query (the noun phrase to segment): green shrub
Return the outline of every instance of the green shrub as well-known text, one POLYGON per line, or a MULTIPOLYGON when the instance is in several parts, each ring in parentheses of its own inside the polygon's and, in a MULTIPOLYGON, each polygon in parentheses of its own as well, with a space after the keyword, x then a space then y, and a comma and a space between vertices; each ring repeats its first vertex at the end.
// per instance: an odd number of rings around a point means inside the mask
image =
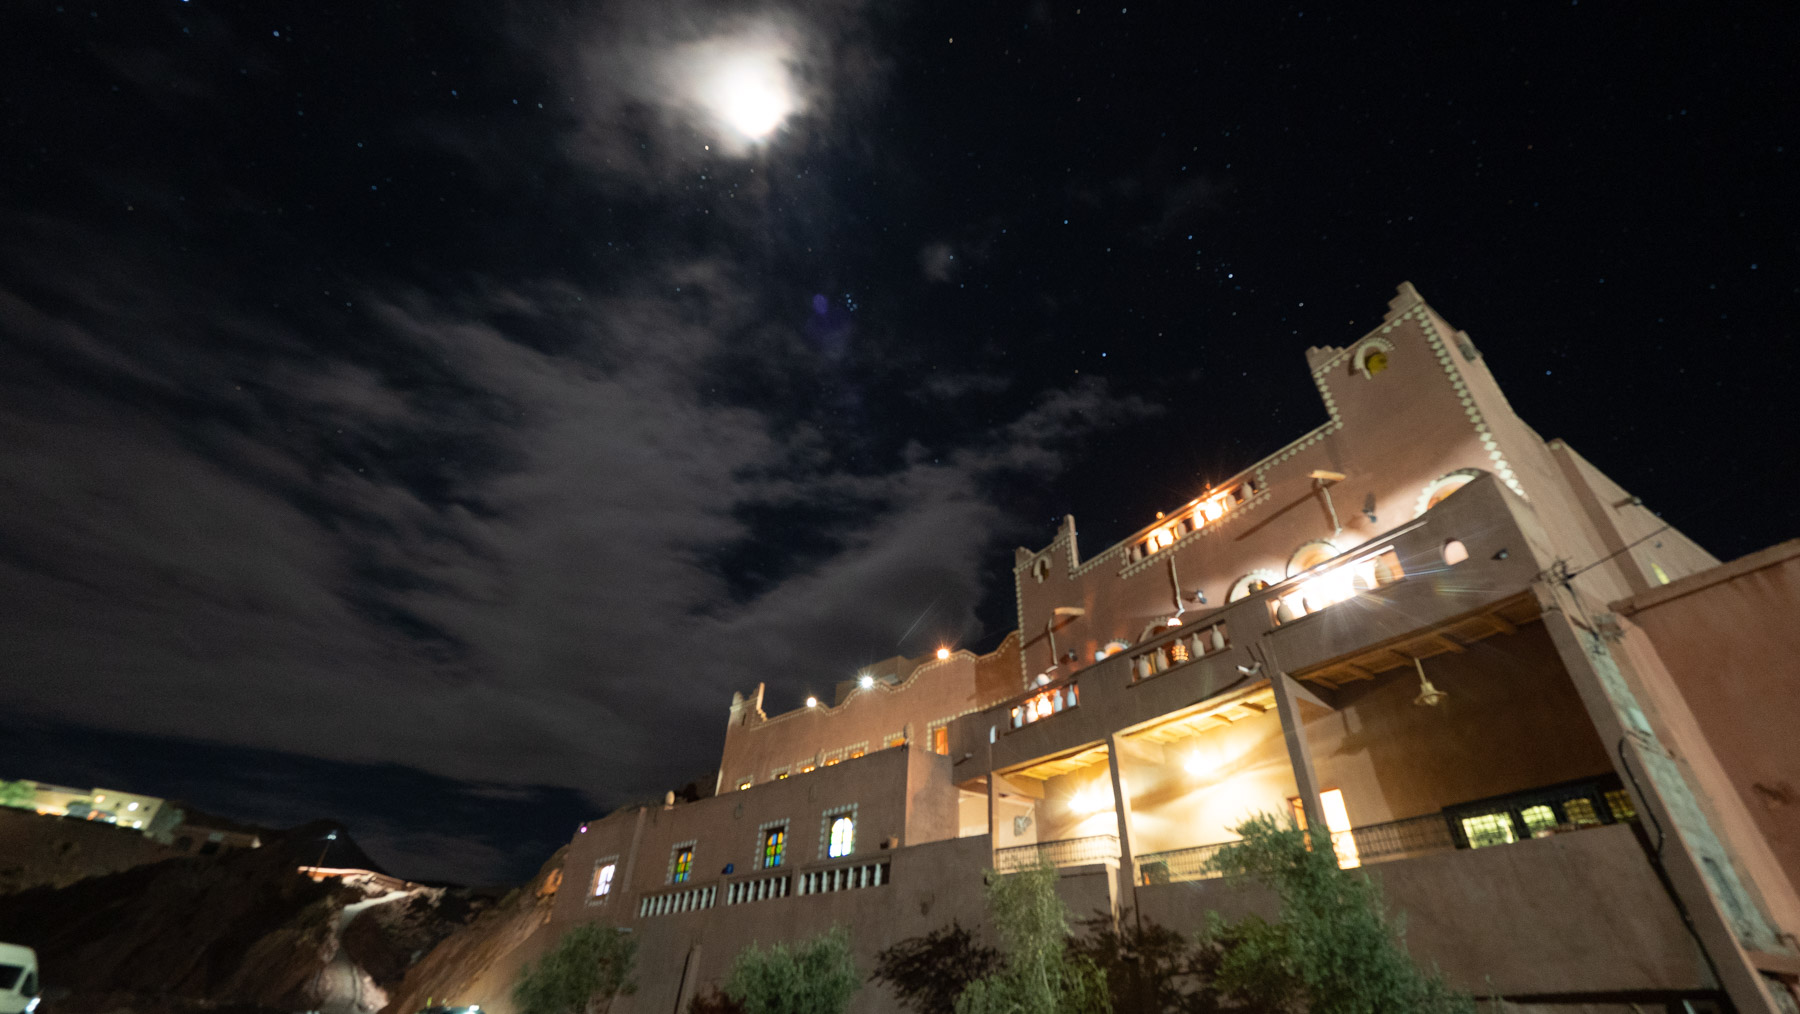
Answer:
POLYGON ((1058 873, 1049 864, 1003 876, 990 873, 986 892, 990 916, 1001 940, 1003 970, 971 982, 956 1001, 956 1014, 1112 1014, 1105 975, 1090 958, 1069 953, 1070 930, 1067 910, 1056 893, 1058 873))
POLYGON ((1281 906, 1275 923, 1253 915, 1231 923, 1210 912, 1202 943, 1219 948, 1214 985, 1225 997, 1260 1009, 1303 1010, 1310 1014, 1474 1014, 1473 1000, 1450 989, 1437 974, 1420 971, 1403 948, 1401 925, 1386 918, 1378 887, 1364 874, 1339 869, 1328 833, 1300 831, 1291 819, 1264 814, 1252 818, 1235 829, 1243 840, 1221 849, 1210 864, 1221 873, 1242 876, 1273 891, 1281 906))
POLYGON ((970 983, 993 973, 1000 965, 999 950, 976 942, 969 931, 953 921, 952 925, 934 930, 922 936, 904 939, 878 953, 871 981, 887 982, 903 1007, 921 1014, 954 1014, 956 999, 970 983))
POLYGON ((637 984, 631 979, 637 942, 631 934, 614 928, 587 925, 570 930, 540 962, 522 967, 512 993, 520 1014, 605 1014, 616 996, 634 994, 637 984))
POLYGON ((862 983, 851 953, 849 936, 840 926, 811 940, 792 945, 776 943, 765 950, 752 945, 735 957, 723 993, 742 1007, 745 1014, 841 1014, 862 983))

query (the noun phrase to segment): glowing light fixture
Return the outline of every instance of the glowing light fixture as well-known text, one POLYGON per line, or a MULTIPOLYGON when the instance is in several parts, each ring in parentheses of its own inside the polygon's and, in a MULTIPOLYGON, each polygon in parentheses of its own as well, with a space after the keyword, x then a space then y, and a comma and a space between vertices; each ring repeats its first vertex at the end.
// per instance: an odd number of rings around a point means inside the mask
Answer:
POLYGON ((1211 773, 1215 766, 1208 762, 1196 751, 1185 758, 1183 762, 1183 768, 1189 775, 1202 775, 1211 773))
POLYGON ((1447 698, 1448 694, 1435 687, 1424 674, 1421 659, 1413 658, 1420 680, 1420 694, 1415 699, 1414 704, 1422 706, 1435 706, 1447 698))
POLYGON ((950 656, 951 653, 949 648, 945 647, 941 647, 937 649, 936 656, 938 660, 947 660, 950 656))
POLYGON ((807 696, 805 703, 806 708, 816 708, 818 704, 818 699, 814 696, 807 696))
POLYGON ((1343 795, 1341 789, 1331 789, 1320 794, 1320 802, 1340 868, 1351 868, 1360 866, 1359 854, 1351 830, 1343 795))
POLYGON ((579 833, 587 833, 588 829, 588 825, 584 824, 579 826, 579 833))
POLYGON ((1082 815, 1090 815, 1112 808, 1114 804, 1110 784, 1100 783, 1078 791, 1072 796, 1067 805, 1072 812, 1082 815))
POLYGON ((870 675, 864 674, 859 679, 859 684, 864 689, 869 689, 873 687, 874 683, 874 678, 870 675))

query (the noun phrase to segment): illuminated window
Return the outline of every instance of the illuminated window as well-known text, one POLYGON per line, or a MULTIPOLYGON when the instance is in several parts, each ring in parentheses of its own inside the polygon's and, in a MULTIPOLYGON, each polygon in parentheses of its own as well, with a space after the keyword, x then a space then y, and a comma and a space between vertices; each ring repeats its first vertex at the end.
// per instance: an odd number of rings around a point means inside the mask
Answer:
POLYGON ((1577 798, 1563 802, 1563 809, 1570 823, 1580 826, 1596 825, 1602 823, 1591 800, 1584 798, 1577 798))
POLYGON ((1390 354, 1394 347, 1384 339, 1376 339, 1363 345, 1358 351, 1353 363, 1353 369, 1367 379, 1371 379, 1388 368, 1390 364, 1390 354))
POLYGON ((1353 835, 1342 792, 1338 789, 1332 789, 1321 793, 1321 806, 1340 869, 1360 866, 1359 854, 1353 835))
POLYGON ((1462 828, 1470 848, 1479 848, 1487 846, 1511 843, 1518 840, 1509 814, 1502 812, 1496 812, 1465 818, 1461 822, 1462 828))
POLYGON ((1557 824, 1557 819, 1551 806, 1539 804, 1522 809, 1519 814, 1523 819, 1530 835, 1534 837, 1540 832, 1553 830, 1557 824))
POLYGON ((1615 820, 1626 821, 1636 819, 1637 815, 1631 799, 1627 792, 1621 789, 1608 791, 1604 795, 1605 801, 1615 820))
POLYGON ((1257 570, 1241 578, 1234 583, 1227 595, 1227 602, 1236 602, 1267 589, 1275 582, 1281 580, 1280 576, 1271 571, 1257 570))
POLYGON ((933 730, 932 739, 934 753, 947 756, 949 752, 948 726, 940 725, 933 730))
POLYGON ((1288 564, 1287 573, 1290 577, 1299 574, 1340 555, 1338 548, 1328 540, 1316 540, 1307 543, 1294 553, 1288 564))
POLYGON ((781 866, 785 855, 786 836, 786 824, 769 828, 764 831, 760 857, 762 868, 772 868, 781 866))
POLYGON ((1469 555, 1466 547, 1460 540, 1452 539, 1445 542, 1442 551, 1443 560, 1446 565, 1453 566, 1467 560, 1469 555))
POLYGON ((673 883, 680 883, 689 881, 692 875, 694 851, 693 843, 686 843, 673 849, 671 859, 669 881, 673 883))
POLYGON ((1480 469, 1462 469, 1442 476, 1427 484, 1422 491, 1415 513, 1416 518, 1437 505, 1477 477, 1484 474, 1480 469))
POLYGON ((855 822, 851 816, 839 816, 831 820, 829 835, 828 856, 835 858, 850 855, 854 849, 855 822))
POLYGON ((612 889, 616 868, 616 861, 604 860, 596 864, 592 885, 592 898, 604 898, 608 896, 612 889))

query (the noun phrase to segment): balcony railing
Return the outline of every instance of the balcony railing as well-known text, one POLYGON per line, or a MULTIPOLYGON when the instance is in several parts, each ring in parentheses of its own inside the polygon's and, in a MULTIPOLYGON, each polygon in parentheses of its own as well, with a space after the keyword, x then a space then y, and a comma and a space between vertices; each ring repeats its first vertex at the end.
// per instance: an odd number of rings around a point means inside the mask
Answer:
MULTIPOLYGON (((1351 867, 1471 848, 1487 847, 1637 819, 1630 799, 1614 777, 1581 780, 1445 808, 1439 813, 1353 828, 1330 835, 1340 866, 1351 867)), ((1211 865, 1220 851, 1235 841, 1135 856, 1137 884, 1146 885, 1216 878, 1222 874, 1211 865)))
POLYGON ((1129 665, 1133 682, 1145 680, 1172 668, 1211 654, 1226 650, 1230 644, 1226 624, 1220 621, 1205 627, 1200 627, 1130 657, 1129 665))
POLYGON ((819 870, 802 872, 799 876, 800 882, 799 894, 807 895, 882 886, 890 882, 888 861, 881 860, 819 870))
POLYGON ((1067 682, 1044 687, 1010 708, 1010 727, 1016 729, 1074 708, 1080 704, 1077 682, 1071 677, 1067 682))
POLYGON ((1046 864, 1059 868, 1097 863, 1110 859, 1116 862, 1122 856, 1117 835, 1099 835, 999 849, 995 851, 995 871, 1002 873, 1012 873, 1046 864))
POLYGON ((1348 558, 1339 558, 1317 566, 1278 585, 1266 599, 1273 623, 1278 626, 1311 614, 1369 591, 1403 580, 1406 576, 1395 551, 1390 545, 1348 558))
POLYGON ((715 884, 667 892, 641 899, 638 914, 639 918, 712 908, 717 899, 718 888, 715 884))
POLYGON ((740 904, 787 896, 791 888, 791 877, 785 874, 727 883, 725 904, 740 904))

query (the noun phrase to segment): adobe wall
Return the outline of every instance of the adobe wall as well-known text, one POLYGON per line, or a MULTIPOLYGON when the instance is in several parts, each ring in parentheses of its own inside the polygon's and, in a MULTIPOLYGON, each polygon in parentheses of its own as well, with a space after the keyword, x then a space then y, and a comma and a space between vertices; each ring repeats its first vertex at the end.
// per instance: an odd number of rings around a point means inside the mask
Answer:
MULTIPOLYGON (((1457 851, 1364 867, 1381 888, 1390 913, 1404 917, 1407 948, 1418 961, 1437 966, 1453 986, 1479 994, 1528 995, 1705 989, 1712 985, 1703 960, 1628 825, 1609 826, 1486 849, 1457 851)), ((1200 929, 1209 908, 1235 919, 1251 912, 1270 919, 1277 909, 1268 893, 1235 880, 1215 880, 1136 887, 1135 897, 1143 917, 1185 932, 1200 929)))
MULTIPOLYGON (((856 805, 855 857, 879 855, 886 840, 907 844, 911 749, 898 748, 872 754, 811 773, 689 803, 620 810, 572 837, 565 866, 565 889, 555 909, 557 919, 576 919, 588 914, 614 924, 634 917, 639 896, 668 889, 671 853, 679 843, 694 842, 692 887, 718 882, 724 866, 731 865, 737 875, 756 869, 761 827, 772 820, 788 823, 787 867, 811 864, 825 859, 824 813, 842 806, 856 805), (590 904, 588 886, 596 862, 617 858, 613 893, 604 903, 590 904)), ((950 801, 923 804, 918 826, 934 833, 954 824, 954 789, 944 777, 937 791, 950 801)))
MULTIPOLYGON (((1136 644, 1147 627, 1179 610, 1217 608, 1240 577, 1259 572, 1286 578, 1290 559, 1304 544, 1322 538, 1345 550, 1417 517, 1433 480, 1459 470, 1484 471, 1535 508, 1549 539, 1549 556, 1582 567, 1661 527, 1663 522, 1559 441, 1550 447, 1514 413, 1475 345, 1429 308, 1408 283, 1402 285, 1383 324, 1347 347, 1309 349, 1307 361, 1329 417, 1324 424, 1225 483, 1249 479, 1258 489, 1254 497, 1146 559, 1129 563, 1129 548, 1145 533, 1180 516, 1181 511, 1089 559, 1080 559, 1073 518, 1067 518, 1051 544, 1038 552, 1019 550, 1015 568, 1024 673, 1036 674, 1052 665, 1045 621, 1059 605, 1086 611, 1055 630, 1057 651, 1076 650, 1075 661, 1060 660, 1059 676, 1093 663, 1094 652, 1113 639, 1136 644), (1356 366, 1363 350, 1379 347, 1389 355, 1387 369, 1370 377, 1356 366), (1316 469, 1346 475, 1329 488, 1329 506, 1310 474, 1316 469), (1194 601, 1203 589, 1207 604, 1194 601), (1178 607, 1175 583, 1184 596, 1178 607)), ((1590 572, 1586 579, 1598 597, 1613 598, 1643 587, 1654 562, 1672 579, 1709 565, 1712 558, 1672 528, 1590 572)))
POLYGON ((1542 624, 1533 622, 1511 635, 1497 635, 1469 645, 1464 652, 1438 655, 1423 662, 1430 680, 1449 696, 1431 708, 1412 703, 1420 690, 1416 672, 1400 669, 1346 685, 1336 692, 1337 711, 1329 713, 1301 704, 1321 790, 1342 788, 1351 826, 1363 826, 1439 812, 1445 806, 1612 772, 1610 754, 1597 736, 1542 624))
POLYGON ((818 706, 764 717, 759 695, 734 708, 721 761, 720 792, 731 793, 746 778, 756 785, 772 780, 782 769, 796 775, 806 763, 823 767, 829 760, 846 758, 851 751, 879 752, 890 738, 901 734, 929 749, 928 734, 933 727, 1017 692, 1017 635, 1009 635, 995 651, 980 657, 966 650, 952 653, 948 659, 908 660, 909 672, 900 684, 877 682, 870 688, 853 687, 832 707, 821 692, 818 706))
POLYGON ((1800 748, 1800 625, 1800 540, 1791 540, 1742 559, 1612 604, 1622 617, 1621 650, 1658 733, 1689 759, 1715 817, 1759 882, 1779 884, 1764 897, 1777 921, 1790 931, 1800 927, 1800 908, 1792 897, 1800 879, 1800 748))

